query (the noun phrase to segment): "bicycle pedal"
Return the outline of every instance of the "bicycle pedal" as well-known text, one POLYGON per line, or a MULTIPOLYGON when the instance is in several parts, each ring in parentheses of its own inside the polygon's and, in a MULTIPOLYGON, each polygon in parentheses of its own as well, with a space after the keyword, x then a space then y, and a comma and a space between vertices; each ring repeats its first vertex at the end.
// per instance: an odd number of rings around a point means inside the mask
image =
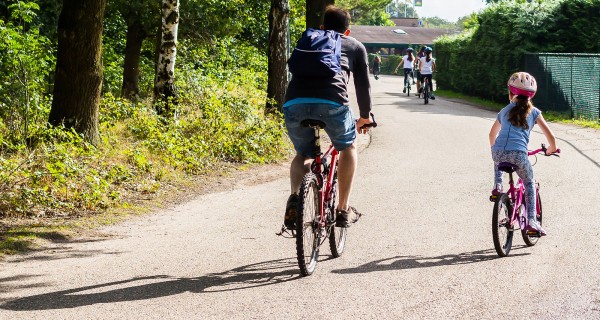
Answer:
POLYGON ((534 231, 527 231, 526 234, 527 236, 532 237, 540 238, 541 236, 542 235, 538 232, 534 231))
POLYGON ((276 235, 279 236, 286 238, 296 238, 296 235, 295 230, 292 230, 288 229, 284 224, 279 232, 276 232, 276 235))

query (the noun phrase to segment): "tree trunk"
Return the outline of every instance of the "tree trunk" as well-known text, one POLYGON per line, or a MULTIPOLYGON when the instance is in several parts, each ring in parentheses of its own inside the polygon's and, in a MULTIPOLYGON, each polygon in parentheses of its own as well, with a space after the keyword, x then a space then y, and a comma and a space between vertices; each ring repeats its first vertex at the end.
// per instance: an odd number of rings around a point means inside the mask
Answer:
POLYGON ((306 28, 319 28, 323 23, 323 17, 325 9, 329 4, 334 4, 335 0, 306 0, 306 28))
POLYGON ((269 43, 268 66, 268 82, 267 95, 268 99, 266 109, 267 112, 273 112, 276 110, 282 111, 282 106, 284 101, 287 83, 288 36, 289 28, 289 0, 271 0, 271 7, 269 17, 269 43))
POLYGON ((176 102, 177 94, 174 82, 174 71, 176 55, 177 36, 179 17, 179 0, 162 0, 162 27, 160 48, 155 79, 155 86, 154 91, 157 104, 157 110, 159 114, 171 114, 170 104, 176 102))
POLYGON ((102 80, 102 59, 101 61, 103 21, 106 0, 64 0, 58 24, 58 46, 53 100, 48 122, 54 126, 64 125, 69 128, 73 128, 84 136, 86 140, 94 144, 99 143, 98 122, 98 117, 102 80))
POLYGON ((121 94, 123 97, 131 101, 137 102, 139 97, 139 64, 142 45, 146 35, 141 23, 135 16, 132 21, 128 25, 126 40, 125 54, 123 74, 123 80, 121 94))

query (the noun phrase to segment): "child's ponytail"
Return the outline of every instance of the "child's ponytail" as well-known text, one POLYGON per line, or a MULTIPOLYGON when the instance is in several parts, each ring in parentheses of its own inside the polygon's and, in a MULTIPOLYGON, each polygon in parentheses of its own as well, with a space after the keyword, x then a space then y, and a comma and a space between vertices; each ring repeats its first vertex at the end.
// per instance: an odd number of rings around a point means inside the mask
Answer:
POLYGON ((515 107, 512 108, 509 113, 508 119, 511 124, 515 126, 520 127, 527 129, 529 128, 527 121, 527 117, 531 111, 533 106, 530 99, 526 96, 522 95, 515 96, 516 103, 515 107))

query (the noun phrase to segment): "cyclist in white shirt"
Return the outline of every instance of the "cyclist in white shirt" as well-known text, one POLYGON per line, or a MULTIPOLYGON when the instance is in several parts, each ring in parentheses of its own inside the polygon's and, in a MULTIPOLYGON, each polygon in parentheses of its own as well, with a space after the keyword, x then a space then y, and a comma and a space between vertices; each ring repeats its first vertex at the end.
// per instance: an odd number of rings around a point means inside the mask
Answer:
POLYGON ((422 77, 423 83, 426 77, 429 80, 430 98, 434 100, 436 98, 433 94, 432 76, 436 69, 435 59, 432 56, 432 47, 426 47, 424 51, 425 53, 425 57, 420 58, 419 63, 419 70, 422 77))
POLYGON ((404 75, 404 84, 403 93, 406 93, 407 88, 406 84, 410 85, 408 81, 407 82, 407 77, 410 75, 413 80, 413 84, 414 82, 414 75, 413 71, 414 69, 414 65, 416 60, 413 54, 413 49, 411 48, 407 48, 406 53, 396 68, 394 72, 395 73, 397 73, 398 68, 399 70, 400 65, 403 65, 404 75))

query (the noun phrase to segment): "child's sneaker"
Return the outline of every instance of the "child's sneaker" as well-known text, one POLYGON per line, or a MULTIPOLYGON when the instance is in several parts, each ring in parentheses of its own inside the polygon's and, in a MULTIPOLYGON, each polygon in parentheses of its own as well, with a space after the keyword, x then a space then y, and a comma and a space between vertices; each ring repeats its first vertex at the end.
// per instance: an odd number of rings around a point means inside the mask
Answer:
POLYGON ((406 93, 406 87, 403 88, 403 93, 406 93))
POLYGON ((528 222, 528 226, 526 226, 525 230, 527 233, 531 232, 535 232, 539 234, 541 236, 545 236, 546 234, 545 230, 543 229, 537 220, 533 219, 529 219, 528 222))
POLYGON ((494 196, 498 196, 502 194, 503 192, 503 188, 502 184, 496 184, 494 188, 491 193, 493 197, 494 196))

